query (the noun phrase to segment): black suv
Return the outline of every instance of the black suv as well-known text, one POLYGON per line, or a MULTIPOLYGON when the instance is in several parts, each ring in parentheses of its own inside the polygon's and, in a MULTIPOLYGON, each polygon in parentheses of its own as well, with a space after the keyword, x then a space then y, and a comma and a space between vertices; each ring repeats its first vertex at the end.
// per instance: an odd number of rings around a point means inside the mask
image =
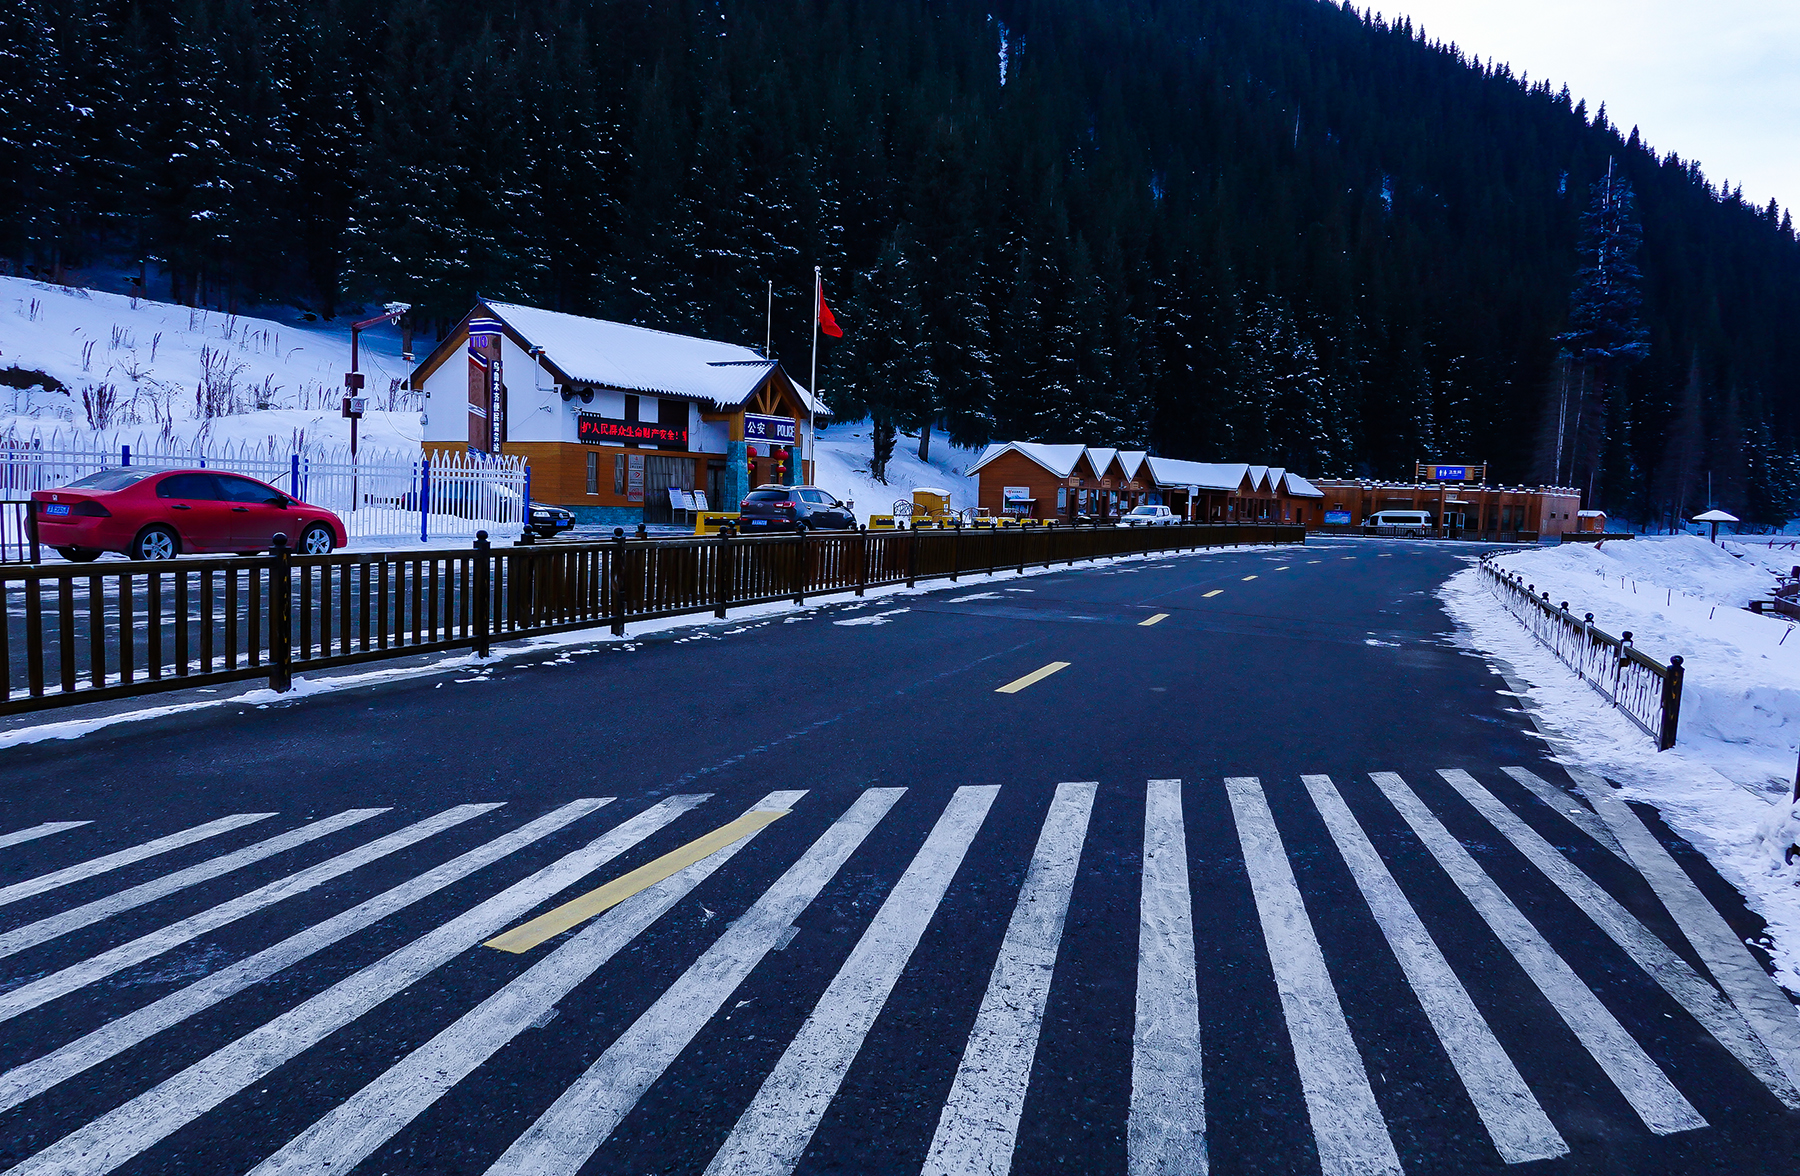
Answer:
POLYGON ((784 486, 771 484, 758 487, 745 496, 740 506, 739 532, 746 534, 774 531, 817 529, 853 529, 857 523, 850 504, 842 503, 826 491, 810 486, 784 486))

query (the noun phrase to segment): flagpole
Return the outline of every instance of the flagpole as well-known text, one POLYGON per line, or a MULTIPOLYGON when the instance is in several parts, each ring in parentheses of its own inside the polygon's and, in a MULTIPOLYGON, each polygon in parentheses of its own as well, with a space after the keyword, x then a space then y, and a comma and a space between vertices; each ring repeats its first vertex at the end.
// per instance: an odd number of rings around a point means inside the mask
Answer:
MULTIPOLYGON (((808 392, 812 399, 812 404, 807 407, 807 451, 816 449, 816 443, 813 423, 819 399, 817 384, 817 355, 819 332, 820 308, 822 301, 822 268, 815 265, 815 288, 811 370, 808 392)), ((805 478, 805 455, 803 452, 800 467, 801 476, 805 478)), ((816 452, 813 459, 816 463, 816 452)))
POLYGON ((772 278, 768 282, 768 298, 766 320, 766 331, 765 358, 770 358, 772 350, 772 278))

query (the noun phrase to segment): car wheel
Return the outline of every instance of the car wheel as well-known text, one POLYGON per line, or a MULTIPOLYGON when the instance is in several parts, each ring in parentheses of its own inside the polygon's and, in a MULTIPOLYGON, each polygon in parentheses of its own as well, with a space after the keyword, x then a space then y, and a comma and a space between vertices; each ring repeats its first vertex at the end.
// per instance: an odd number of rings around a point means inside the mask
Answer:
POLYGON ((102 553, 98 550, 69 547, 60 547, 56 549, 59 555, 69 562, 82 563, 94 562, 102 553))
POLYGON ((172 529, 163 525, 154 525, 144 529, 133 542, 128 554, 135 559, 149 561, 159 561, 172 559, 180 552, 180 540, 172 529))
POLYGON ((306 528, 301 537, 298 552, 305 555, 323 555, 330 554, 334 548, 334 537, 328 528, 318 524, 306 528))

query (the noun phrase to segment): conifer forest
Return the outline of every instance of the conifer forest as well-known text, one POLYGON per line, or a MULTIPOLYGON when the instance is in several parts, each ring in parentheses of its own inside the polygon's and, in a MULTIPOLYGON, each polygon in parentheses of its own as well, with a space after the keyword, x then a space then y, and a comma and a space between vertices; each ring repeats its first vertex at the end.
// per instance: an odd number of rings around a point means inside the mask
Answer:
POLYGON ((1648 524, 1704 510, 1706 494, 1749 521, 1780 525, 1800 509, 1800 249, 1789 210, 1761 205, 1570 94, 1355 7, 1315 0, 40 0, 12 0, 0 21, 0 266, 42 278, 93 268, 143 278, 148 296, 235 310, 277 302, 332 318, 385 298, 411 302, 418 330, 449 330, 481 295, 762 346, 771 281, 774 350, 797 380, 807 380, 814 265, 845 334, 822 345, 819 385, 840 418, 872 418, 878 448, 932 420, 962 443, 1023 438, 1149 448, 1174 457, 1271 462, 1314 475, 1410 477, 1415 460, 1487 461, 1498 479, 1575 485, 1588 505, 1648 524))

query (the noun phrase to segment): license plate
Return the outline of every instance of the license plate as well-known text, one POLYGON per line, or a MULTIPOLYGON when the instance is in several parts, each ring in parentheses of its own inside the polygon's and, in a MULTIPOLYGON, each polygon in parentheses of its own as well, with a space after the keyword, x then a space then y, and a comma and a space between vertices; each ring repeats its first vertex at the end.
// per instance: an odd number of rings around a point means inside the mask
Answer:
POLYGON ((45 507, 45 514, 52 516, 69 516, 71 507, 67 504, 50 504, 45 507))
POLYGON ((750 520, 751 525, 756 526, 762 526, 767 524, 767 520, 759 519, 750 520))

